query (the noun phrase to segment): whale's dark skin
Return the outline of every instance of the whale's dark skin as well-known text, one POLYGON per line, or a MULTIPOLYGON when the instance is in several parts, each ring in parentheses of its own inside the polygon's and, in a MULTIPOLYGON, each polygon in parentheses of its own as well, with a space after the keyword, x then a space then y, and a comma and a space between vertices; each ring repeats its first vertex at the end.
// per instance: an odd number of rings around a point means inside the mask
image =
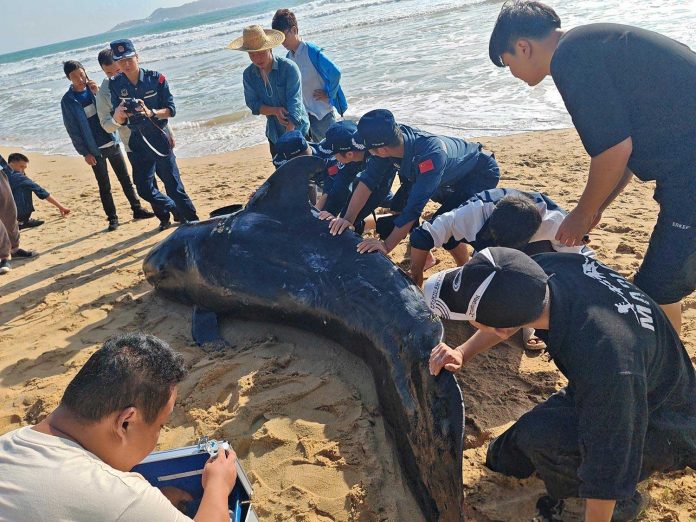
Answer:
POLYGON ((165 295, 221 314, 291 324, 335 340, 367 363, 374 377, 383 415, 397 449, 405 476, 426 520, 463 521, 462 463, 464 412, 460 389, 450 371, 433 378, 428 372, 429 351, 443 338, 443 324, 429 310, 418 287, 383 254, 359 254, 355 249, 361 238, 350 231, 338 236, 330 235, 326 221, 317 219, 318 212, 308 203, 307 190, 310 176, 325 166, 318 158, 299 157, 282 166, 261 186, 244 209, 233 214, 182 226, 153 249, 144 261, 144 270, 148 281, 165 295))

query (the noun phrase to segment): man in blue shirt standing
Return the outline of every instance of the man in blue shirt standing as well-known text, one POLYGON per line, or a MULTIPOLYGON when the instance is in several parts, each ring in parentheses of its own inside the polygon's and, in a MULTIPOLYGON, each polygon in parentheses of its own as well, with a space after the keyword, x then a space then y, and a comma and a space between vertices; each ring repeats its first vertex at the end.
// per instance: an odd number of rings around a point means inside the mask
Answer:
POLYGON ((342 117, 347 108, 347 101, 340 85, 341 72, 337 66, 323 53, 323 49, 313 43, 303 41, 299 35, 297 20, 294 13, 288 9, 279 9, 273 17, 272 28, 284 33, 285 37, 282 45, 288 50, 287 57, 298 65, 301 73, 303 103, 309 115, 311 137, 313 141, 318 142, 326 138, 326 131, 336 120, 334 108, 342 117))
POLYGON ((131 206, 134 219, 141 219, 154 217, 152 213, 142 208, 141 203, 135 193, 116 134, 107 132, 101 127, 97 113, 95 95, 98 90, 96 83, 89 79, 84 68, 80 62, 70 60, 63 63, 63 71, 72 84, 60 102, 64 124, 76 151, 84 158, 86 163, 91 166, 97 180, 101 202, 109 223, 108 230, 113 231, 120 225, 112 195, 107 166, 107 158, 111 165, 131 206))
MULTIPOLYGON (((497 187, 499 179, 499 168, 491 152, 483 150, 483 144, 445 136, 434 135, 396 122, 392 113, 384 108, 367 112, 358 122, 358 131, 366 147, 373 156, 388 158, 398 167, 401 186, 390 205, 392 209, 400 212, 393 221, 394 227, 384 241, 377 239, 366 239, 357 246, 360 253, 380 251, 386 254, 392 250, 406 237, 413 226, 417 223, 426 204, 430 199, 442 205, 433 217, 458 207, 476 193, 497 187)), ((456 257, 456 249, 451 252, 456 257)), ((467 248, 462 244, 458 248, 467 248)))
POLYGON ((228 49, 247 52, 253 64, 244 69, 243 79, 245 102, 254 115, 263 115, 267 117, 266 136, 269 142, 272 157, 276 155, 275 144, 285 132, 299 130, 304 137, 309 135, 309 120, 303 103, 299 68, 291 60, 273 55, 272 49, 283 42, 284 36, 282 32, 271 29, 264 29, 256 24, 245 28, 242 36, 234 40, 228 45, 228 49))
POLYGON ((173 98, 164 75, 158 72, 141 68, 134 44, 129 40, 117 40, 110 43, 113 54, 113 60, 119 62, 122 71, 109 81, 114 124, 127 125, 131 131, 128 147, 132 150, 128 154, 133 170, 133 177, 139 195, 151 203, 154 211, 160 222, 160 231, 170 227, 170 212, 176 220, 184 222, 199 220, 195 207, 185 190, 176 161, 168 128, 168 119, 175 116, 176 110, 173 98), (155 180, 155 169, 166 187, 167 197, 158 190, 155 180))

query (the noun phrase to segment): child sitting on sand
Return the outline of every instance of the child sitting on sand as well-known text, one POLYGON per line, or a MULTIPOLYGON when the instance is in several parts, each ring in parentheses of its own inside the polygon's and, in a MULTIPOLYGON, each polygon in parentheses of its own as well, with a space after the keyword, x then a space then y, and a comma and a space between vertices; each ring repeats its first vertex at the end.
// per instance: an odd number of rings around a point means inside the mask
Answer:
POLYGON ((7 175, 17 209, 17 218, 19 229, 37 227, 45 223, 43 220, 34 219, 30 217, 34 210, 32 195, 34 194, 40 199, 45 200, 55 206, 63 217, 69 215, 70 209, 64 206, 47 191, 42 187, 27 176, 25 171, 30 160, 24 155, 20 153, 11 153, 8 158, 8 163, 2 168, 7 175))

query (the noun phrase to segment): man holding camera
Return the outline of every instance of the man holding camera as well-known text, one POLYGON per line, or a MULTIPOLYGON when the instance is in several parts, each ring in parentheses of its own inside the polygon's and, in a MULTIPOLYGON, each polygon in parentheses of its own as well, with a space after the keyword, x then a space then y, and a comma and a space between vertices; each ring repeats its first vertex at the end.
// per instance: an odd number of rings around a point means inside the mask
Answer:
POLYGON ((133 177, 139 195, 152 204, 154 212, 160 221, 160 231, 170 227, 170 212, 177 222, 198 221, 196 210, 183 185, 172 147, 172 142, 167 123, 176 113, 173 97, 164 75, 158 72, 141 68, 134 45, 129 39, 111 41, 113 60, 119 62, 122 71, 109 81, 114 124, 127 125, 131 131, 128 147, 132 151, 128 153, 133 170, 133 177), (158 190, 155 179, 156 169, 165 186, 169 198, 158 190))

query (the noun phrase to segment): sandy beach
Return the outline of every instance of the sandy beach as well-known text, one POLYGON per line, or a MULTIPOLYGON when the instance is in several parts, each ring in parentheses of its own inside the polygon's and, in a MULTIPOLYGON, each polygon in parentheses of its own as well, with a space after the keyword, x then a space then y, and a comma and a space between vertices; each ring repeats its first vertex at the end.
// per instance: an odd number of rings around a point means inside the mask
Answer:
MULTIPOLYGON (((158 232, 156 220, 135 221, 113 175, 112 184, 122 226, 108 234, 94 176, 82 158, 31 154, 28 174, 73 211, 68 218, 60 218, 55 207, 37 201, 35 217, 47 220, 44 226, 22 232, 22 247, 38 250, 38 259, 13 262, 12 272, 0 278, 0 434, 39 421, 56 406, 68 381, 105 339, 120 332, 142 330, 159 336, 183 353, 191 372, 180 387, 176 409, 160 440, 160 449, 189 444, 204 435, 227 438, 234 447, 254 483, 254 506, 262 520, 335 521, 420 521, 417 505, 410 495, 385 427, 369 368, 338 345, 308 333, 275 325, 225 320, 223 332, 232 349, 209 352, 194 345, 190 335, 191 309, 155 294, 142 275, 141 265, 148 250, 172 231, 158 232)), ((509 426, 515 419, 563 385, 563 377, 546 354, 525 353, 514 341, 477 358, 458 375, 466 406, 466 449, 463 464, 468 521, 529 521, 544 485, 537 479, 517 480, 493 474, 483 466, 488 441, 509 426)), ((589 161, 573 129, 481 139, 495 153, 504 174, 499 186, 544 191, 568 210, 574 206, 584 186, 589 161)), ((241 202, 274 171, 265 145, 238 151, 179 162, 186 187, 202 217, 218 207, 241 202)), ((602 223, 591 234, 591 243, 599 259, 628 277, 638 268, 658 213, 652 197, 653 184, 634 181, 605 213, 602 223)), ((696 520, 696 471, 654 476, 644 484, 653 501, 643 520, 658 522, 696 520)), ((686 299, 682 337, 692 361, 696 363, 696 294, 686 299)), ((447 342, 462 342, 470 332, 466 325, 446 324, 447 342)), ((438 265, 425 275, 454 265, 445 250, 436 250, 438 265)), ((405 252, 405 243, 393 251, 393 261, 401 262, 405 252)), ((570 505, 580 521, 581 504, 570 505)), ((14 150, 0 147, 4 157, 14 150)))

